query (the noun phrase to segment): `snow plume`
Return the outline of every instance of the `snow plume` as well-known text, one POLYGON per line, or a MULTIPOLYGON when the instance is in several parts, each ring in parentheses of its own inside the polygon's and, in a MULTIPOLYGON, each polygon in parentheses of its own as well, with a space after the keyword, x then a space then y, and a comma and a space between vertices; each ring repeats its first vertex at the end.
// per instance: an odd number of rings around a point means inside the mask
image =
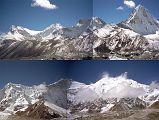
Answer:
POLYGON ((141 95, 145 94, 145 93, 144 89, 140 87, 141 88, 136 88, 129 85, 131 84, 124 82, 119 83, 116 87, 115 87, 111 89, 107 92, 107 98, 135 98, 141 95))
POLYGON ((142 84, 138 83, 135 81, 131 79, 128 79, 127 74, 127 72, 124 73, 119 76, 115 77, 108 76, 110 75, 107 73, 105 73, 102 75, 102 79, 97 82, 98 86, 103 87, 103 88, 105 92, 103 95, 104 98, 135 98, 141 95, 144 95, 145 93, 144 87, 142 87, 142 84), (104 87, 102 86, 105 85, 104 87))
POLYGON ((130 8, 134 8, 136 5, 134 1, 130 0, 124 0, 124 4, 128 7, 130 8))
POLYGON ((102 76, 101 78, 105 78, 106 79, 110 77, 109 73, 108 72, 104 72, 103 71, 102 76))
POLYGON ((51 9, 49 10, 53 9, 56 9, 58 7, 56 5, 52 4, 51 4, 49 0, 33 0, 33 3, 30 5, 33 7, 38 7, 36 6, 41 7, 47 9, 51 9))
POLYGON ((41 92, 46 92, 47 90, 46 84, 41 84, 37 86, 36 85, 36 89, 41 92))
POLYGON ((152 81, 151 85, 150 83, 150 88, 155 89, 159 89, 159 83, 156 81, 152 81))
MULTIPOLYGON (((109 79, 113 78, 113 76, 112 78, 108 72, 103 72, 102 75, 102 79, 109 79)), ((121 77, 127 79, 127 74, 129 73, 125 72, 123 73, 119 76, 117 77, 121 77)), ((115 78, 115 77, 114 76, 114 78, 115 78)))

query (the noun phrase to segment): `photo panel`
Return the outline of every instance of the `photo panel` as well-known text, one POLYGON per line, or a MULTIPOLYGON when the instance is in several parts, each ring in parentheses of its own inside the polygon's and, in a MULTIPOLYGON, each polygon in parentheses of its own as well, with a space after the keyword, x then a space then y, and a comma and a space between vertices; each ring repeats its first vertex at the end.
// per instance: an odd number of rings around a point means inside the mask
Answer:
POLYGON ((158 0, 152 0, 152 3, 148 0, 117 0, 119 1, 111 0, 68 0, 66 1, 60 0, 1 0, 0 9, 0 16, 1 20, 0 25, 0 59, 33 60, 159 60, 159 27, 158 0))
POLYGON ((159 96, 159 76, 158 72, 159 62, 157 61, 85 61, 0 61, 0 71, 0 119, 5 120, 16 120, 20 119, 25 120, 31 119, 36 120, 71 119, 83 120, 88 119, 94 120, 109 119, 130 119, 134 120, 142 118, 146 120, 156 120, 159 118, 158 114, 159 96))

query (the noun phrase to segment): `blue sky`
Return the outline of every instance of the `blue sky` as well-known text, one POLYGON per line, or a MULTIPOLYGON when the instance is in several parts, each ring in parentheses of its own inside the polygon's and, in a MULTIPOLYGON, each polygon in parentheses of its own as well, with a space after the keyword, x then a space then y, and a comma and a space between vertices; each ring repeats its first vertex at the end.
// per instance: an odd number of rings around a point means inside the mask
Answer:
MULTIPOLYGON (((34 0, 0 0, 0 30, 1 32, 5 32, 8 31, 11 25, 18 25, 29 28, 30 29, 38 30, 42 30, 52 24, 57 22, 62 24, 65 26, 73 26, 79 19, 84 18, 88 18, 92 16, 92 9, 93 5, 92 0, 50 0, 50 4, 56 5, 57 9, 46 9, 42 7, 38 6, 35 6, 33 7, 34 0)), ((48 0, 44 0, 46 1, 48 0)))
MULTIPOLYGON (((17 25, 25 27, 30 29, 37 30, 42 30, 50 25, 54 23, 60 23, 65 26, 72 26, 80 19, 85 18, 89 18, 93 16, 99 17, 103 19, 105 21, 109 23, 113 22, 117 23, 128 18, 129 14, 131 13, 134 8, 131 8, 124 4, 124 0, 0 0, 0 33, 3 32, 7 32, 9 29, 11 25, 17 25), (48 3, 43 5, 39 5, 41 1, 50 2, 48 3), (117 10, 117 8, 120 6, 125 9, 121 10, 117 10), (51 5, 55 5, 56 9, 50 9, 54 6, 51 5), (39 1, 39 4, 38 2, 34 1, 39 1)), ((146 7, 155 17, 159 18, 159 9, 158 4, 159 6, 159 0, 133 0, 133 1, 136 5, 140 4, 146 7)), ((130 0, 125 0, 128 1, 132 1, 130 0)))
POLYGON ((65 78, 66 74, 66 70, 64 69, 68 66, 66 66, 66 62, 62 61, 25 61, 0 61, 0 88, 5 87, 3 86, 9 82, 21 84, 28 85, 38 85, 44 82, 47 84, 53 83, 54 82, 62 78, 65 78))
MULTIPOLYGON (((105 22, 110 23, 118 23, 124 20, 126 20, 134 8, 132 8, 128 7, 125 3, 124 5, 124 0, 93 0, 93 16, 97 16, 103 19, 105 22), (121 10, 117 10, 116 8, 119 8, 117 7, 121 6, 125 9, 121 10)), ((159 18, 159 0, 132 0, 134 2, 136 6, 140 4, 142 5, 149 10, 151 14, 157 18, 159 18)), ((127 1, 131 1, 131 0, 127 0, 127 1)))
POLYGON ((53 83, 62 78, 70 78, 77 81, 82 82, 87 84, 96 82, 97 80, 101 79, 102 75, 107 72, 108 73, 112 76, 118 76, 122 74, 123 73, 128 72, 128 78, 130 78, 141 83, 148 84, 149 84, 153 81, 158 81, 159 83, 159 62, 157 61, 0 61, 0 88, 5 87, 3 86, 9 82, 22 84, 27 85, 36 85, 40 84, 44 82, 48 84, 49 84, 53 83))

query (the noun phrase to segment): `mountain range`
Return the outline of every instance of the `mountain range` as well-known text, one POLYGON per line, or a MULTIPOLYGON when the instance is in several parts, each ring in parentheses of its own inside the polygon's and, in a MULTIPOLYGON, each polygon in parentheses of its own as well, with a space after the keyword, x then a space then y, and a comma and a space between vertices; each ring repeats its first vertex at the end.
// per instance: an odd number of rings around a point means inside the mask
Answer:
POLYGON ((73 27, 65 27, 58 23, 51 25, 42 31, 35 31, 24 28, 20 26, 16 26, 12 25, 8 33, 2 33, 0 36, 0 59, 39 59, 37 60, 46 59, 50 59, 48 60, 57 59, 63 59, 67 60, 72 59, 105 59, 114 60, 112 59, 118 60, 123 59, 121 60, 142 59, 147 60, 154 59, 152 60, 159 59, 159 52, 158 54, 159 48, 159 21, 154 17, 150 13, 144 6, 138 5, 134 10, 128 19, 117 24, 110 24, 105 22, 101 19, 97 17, 93 17, 88 19, 82 19, 77 22, 73 27))
POLYGON ((116 77, 111 77, 108 75, 106 75, 95 83, 92 83, 88 85, 69 79, 62 79, 54 83, 49 85, 43 84, 31 86, 26 86, 19 84, 8 83, 4 88, 0 90, 0 118, 7 118, 10 116, 18 116, 30 118, 35 119, 46 119, 50 120, 56 118, 60 119, 61 118, 66 118, 73 119, 78 118, 85 115, 102 113, 103 114, 112 111, 133 111, 144 110, 150 108, 154 109, 158 109, 159 97, 159 87, 154 84, 149 85, 141 84, 131 79, 127 78, 126 73, 116 77))

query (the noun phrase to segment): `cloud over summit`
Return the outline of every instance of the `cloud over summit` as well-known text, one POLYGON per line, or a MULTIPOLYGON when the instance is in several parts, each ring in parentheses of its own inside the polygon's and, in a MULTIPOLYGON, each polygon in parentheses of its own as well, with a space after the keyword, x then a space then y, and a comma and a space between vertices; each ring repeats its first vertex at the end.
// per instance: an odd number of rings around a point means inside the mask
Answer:
POLYGON ((135 8, 136 4, 133 0, 123 0, 123 4, 122 6, 120 6, 115 9, 120 10, 124 10, 124 7, 123 6, 124 5, 128 7, 129 8, 135 8))
POLYGON ((134 1, 130 0, 124 0, 124 4, 128 7, 130 8, 134 8, 136 5, 134 1))
POLYGON ((52 10, 57 8, 57 6, 49 2, 51 1, 48 0, 33 0, 33 3, 30 5, 33 7, 40 7, 51 10, 52 8, 52 10))

